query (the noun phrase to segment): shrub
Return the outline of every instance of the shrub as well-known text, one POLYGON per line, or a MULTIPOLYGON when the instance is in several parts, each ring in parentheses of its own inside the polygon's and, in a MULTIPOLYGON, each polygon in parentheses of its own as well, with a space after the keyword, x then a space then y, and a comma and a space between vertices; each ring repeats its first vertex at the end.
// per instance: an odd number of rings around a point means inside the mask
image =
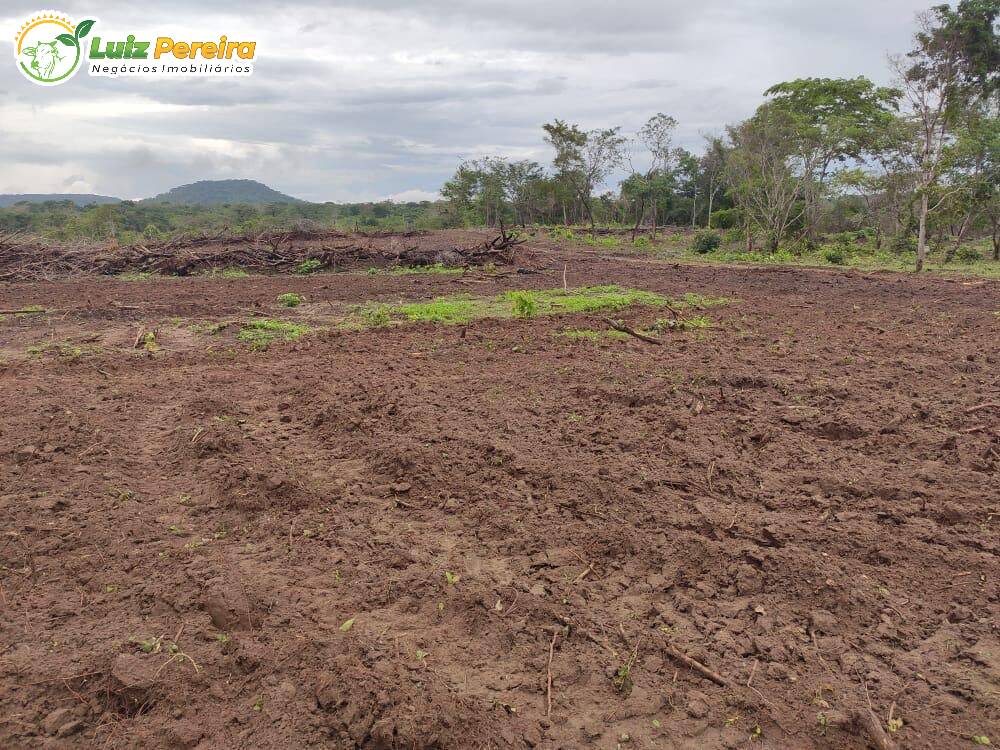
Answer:
POLYGON ((840 245, 825 248, 822 254, 823 258, 828 262, 835 265, 844 265, 847 259, 847 255, 844 247, 840 245))
POLYGON ((633 246, 641 249, 649 247, 651 243, 649 238, 644 236, 637 236, 633 242, 633 246))
POLYGON ((296 307, 302 303, 303 299, 301 296, 295 293, 285 293, 277 296, 277 300, 283 307, 296 307))
POLYGON ((734 208, 721 209, 711 213, 711 222, 712 226, 721 229, 729 229, 739 225, 741 217, 738 209, 734 208))
POLYGON ((317 259, 311 258, 299 263, 294 270, 296 274, 307 275, 317 272, 323 267, 323 262, 317 259))
POLYGON ((391 321, 390 309, 389 305, 377 303, 367 303, 358 308, 358 313, 362 320, 364 325, 368 327, 383 327, 389 325, 391 321))
POLYGON ((889 244, 892 251, 898 254, 908 253, 912 253, 916 252, 917 246, 917 241, 915 237, 909 234, 901 234, 893 237, 889 244))
POLYGON ((980 251, 973 247, 963 246, 956 251, 955 257, 961 262, 966 263, 974 263, 982 260, 982 255, 980 251))
POLYGON ((516 317, 528 318, 535 315, 538 307, 535 298, 530 294, 526 292, 514 292, 509 295, 512 302, 513 312, 516 317))
POLYGON ((724 242, 728 244, 737 243, 744 239, 743 229, 739 226, 735 226, 726 230, 724 234, 724 242))
POLYGON ((721 237, 717 232, 710 230, 700 230, 694 236, 692 248, 697 254, 707 254, 717 249, 721 244, 721 237))

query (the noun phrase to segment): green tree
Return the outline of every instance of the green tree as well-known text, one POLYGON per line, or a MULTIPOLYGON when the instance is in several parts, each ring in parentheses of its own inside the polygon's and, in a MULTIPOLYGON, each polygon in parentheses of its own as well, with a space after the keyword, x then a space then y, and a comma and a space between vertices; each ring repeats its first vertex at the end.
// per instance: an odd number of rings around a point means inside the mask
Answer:
POLYGON ((652 208, 652 232, 655 237, 657 221, 657 208, 663 196, 659 194, 665 185, 664 174, 669 170, 672 157, 671 148, 673 133, 678 123, 674 118, 659 112, 649 119, 638 132, 634 141, 636 149, 649 159, 645 169, 637 168, 634 153, 629 155, 628 164, 630 173, 621 186, 621 195, 634 209, 634 222, 632 232, 633 242, 649 208, 652 208))
POLYGON ((917 207, 917 271, 922 270, 928 251, 928 228, 930 215, 942 207, 951 196, 950 190, 941 190, 941 179, 948 165, 947 152, 966 111, 975 102, 990 101, 996 97, 999 73, 996 64, 1000 43, 996 21, 1000 11, 1000 0, 961 0, 956 11, 944 4, 918 16, 918 30, 914 38, 914 48, 904 57, 893 58, 891 62, 903 91, 914 136, 910 151, 917 207))
POLYGON ((769 250, 774 253, 790 227, 801 219, 805 209, 804 182, 816 167, 813 163, 800 164, 798 170, 792 165, 802 152, 797 143, 797 121, 788 111, 768 103, 761 106, 752 118, 737 126, 730 126, 727 131, 731 147, 726 163, 725 177, 728 188, 744 220, 748 249, 752 248, 754 229, 763 232, 769 250))
POLYGON ((594 189, 622 162, 625 139, 621 136, 619 127, 600 129, 584 132, 577 126, 557 119, 542 126, 546 134, 545 141, 555 149, 553 163, 558 177, 569 185, 589 220, 592 237, 596 237, 596 227, 591 202, 594 189))
POLYGON ((799 169, 803 170, 804 228, 807 238, 814 239, 818 212, 831 170, 835 164, 862 159, 877 142, 878 135, 892 120, 901 92, 892 88, 877 87, 866 77, 849 79, 807 78, 777 84, 766 91, 774 107, 786 114, 793 129, 799 169))

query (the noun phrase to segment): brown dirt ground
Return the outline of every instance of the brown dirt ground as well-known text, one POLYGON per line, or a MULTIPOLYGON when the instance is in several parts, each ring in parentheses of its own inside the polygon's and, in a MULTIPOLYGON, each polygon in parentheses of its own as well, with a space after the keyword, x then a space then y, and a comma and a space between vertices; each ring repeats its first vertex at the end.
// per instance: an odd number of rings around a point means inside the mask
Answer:
MULTIPOLYGON (((997 529, 1000 512, 1000 284, 925 276, 679 265, 620 258, 534 241, 545 272, 531 275, 265 277, 134 282, 100 279, 0 286, 0 308, 44 305, 50 313, 0 319, 0 748, 354 748, 862 748, 870 738, 844 718, 858 708, 904 720, 893 741, 903 748, 972 748, 972 734, 1000 740, 997 529), (664 347, 629 340, 572 341, 554 334, 565 328, 604 327, 600 316, 574 315, 451 326, 420 324, 361 332, 325 331, 256 353, 237 343, 232 329, 211 337, 190 331, 191 323, 226 320, 255 308, 277 317, 323 322, 345 303, 561 286, 564 262, 570 285, 613 283, 676 295, 687 292, 738 297, 740 302, 704 312, 716 323, 709 331, 666 334, 664 347), (720 687, 670 656, 668 643, 722 675, 720 687), (162 351, 142 355, 131 347, 139 325, 155 329, 162 351), (275 296, 300 291, 309 302, 291 312, 276 307, 275 296), (551 646, 551 714, 546 708, 551 646)), ((659 313, 636 307, 621 315, 635 327, 650 323, 659 313)))

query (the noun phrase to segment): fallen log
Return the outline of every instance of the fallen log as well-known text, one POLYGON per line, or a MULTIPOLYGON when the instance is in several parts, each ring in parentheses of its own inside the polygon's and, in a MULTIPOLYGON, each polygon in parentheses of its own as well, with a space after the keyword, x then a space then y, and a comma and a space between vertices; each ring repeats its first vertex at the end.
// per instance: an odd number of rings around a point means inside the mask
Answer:
POLYGON ((604 318, 605 322, 612 328, 617 331, 630 335, 644 342, 656 345, 662 345, 662 341, 658 339, 639 332, 619 321, 615 321, 610 318, 604 318))

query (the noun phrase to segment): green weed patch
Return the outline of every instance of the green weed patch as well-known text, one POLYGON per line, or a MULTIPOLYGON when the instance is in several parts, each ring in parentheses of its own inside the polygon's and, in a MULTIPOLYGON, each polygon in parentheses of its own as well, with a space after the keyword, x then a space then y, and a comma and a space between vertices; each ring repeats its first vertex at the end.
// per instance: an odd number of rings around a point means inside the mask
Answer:
POLYGON ((307 326, 279 320, 269 319, 255 319, 243 324, 237 337, 241 341, 249 344, 250 348, 257 351, 265 351, 274 340, 290 341, 295 340, 308 333, 312 330, 307 326))

